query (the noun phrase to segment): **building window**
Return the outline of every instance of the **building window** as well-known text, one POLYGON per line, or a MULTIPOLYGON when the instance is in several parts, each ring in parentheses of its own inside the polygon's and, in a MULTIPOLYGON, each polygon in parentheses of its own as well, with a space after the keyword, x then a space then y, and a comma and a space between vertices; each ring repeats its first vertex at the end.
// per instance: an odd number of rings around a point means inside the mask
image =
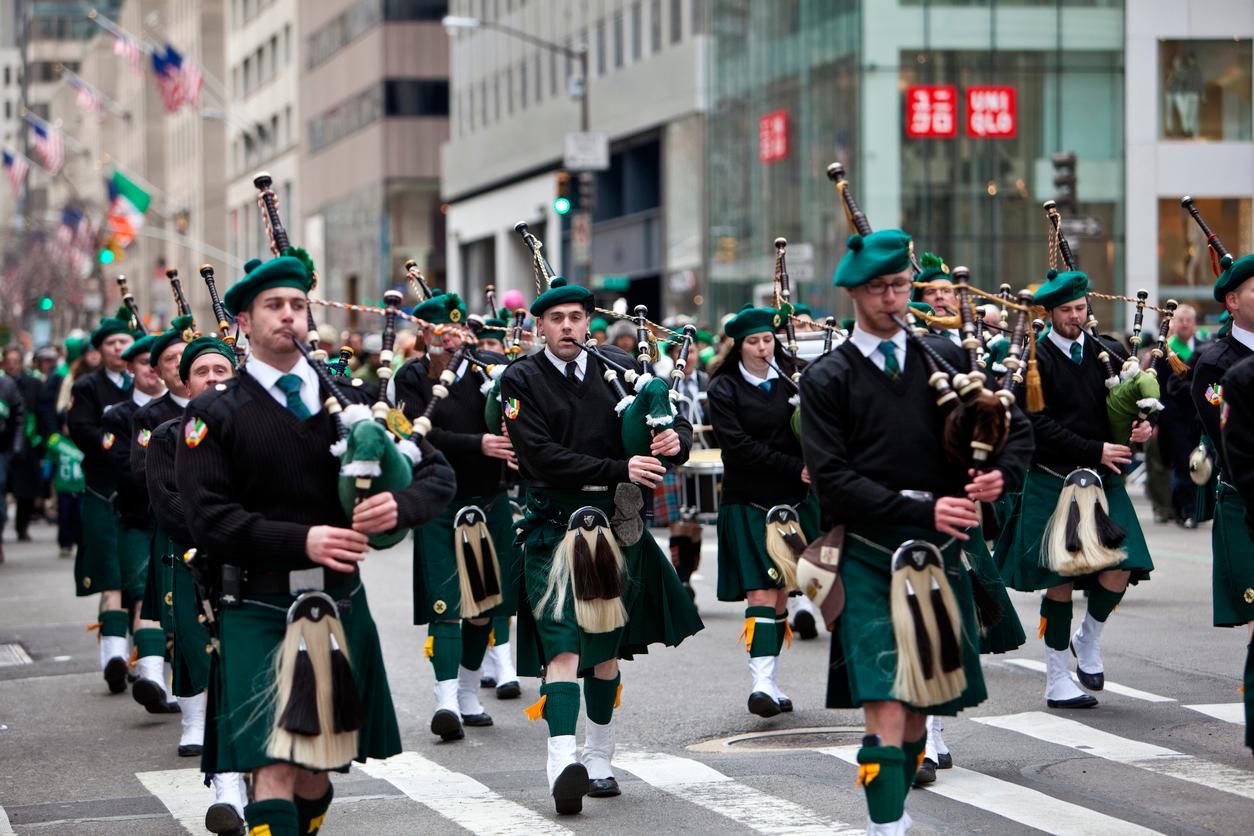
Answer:
POLYGON ((539 104, 542 98, 542 58, 538 51, 534 57, 534 71, 533 75, 534 83, 534 100, 536 104, 539 104))
POLYGON ((527 64, 524 60, 519 63, 519 92, 520 110, 526 110, 528 102, 527 64))
POLYGON ((1159 42, 1159 61, 1162 92, 1160 138, 1171 140, 1246 141, 1251 140, 1251 40, 1165 40, 1159 42))
POLYGON ((635 2, 631 9, 631 55, 633 63, 641 60, 642 55, 643 33, 643 12, 641 2, 635 2))
POLYGON ((514 101, 513 72, 512 68, 505 69, 505 85, 507 92, 507 115, 512 115, 514 110, 514 101))
MULTIPOLYGON (((1214 304, 1211 290, 1215 279, 1206 240, 1197 225, 1181 207, 1177 197, 1158 199, 1159 227, 1159 288, 1173 288, 1172 293, 1182 300, 1192 298, 1207 300, 1207 306, 1214 304)), ((1254 245, 1251 229, 1254 224, 1250 198, 1213 198, 1195 197, 1196 206, 1218 238, 1235 253, 1250 252, 1254 245)))
POLYGON ((501 98, 500 94, 501 80, 499 71, 494 77, 493 93, 494 103, 494 114, 493 118, 495 122, 499 123, 501 119, 501 98))
POLYGON ((680 42, 682 35, 682 0, 670 0, 670 42, 673 44, 680 42))
POLYGON ((662 42, 662 5, 661 0, 650 0, 649 21, 650 19, 650 49, 651 53, 656 53, 661 50, 662 42))
POLYGON ((487 98, 488 100, 487 89, 487 82, 485 78, 481 81, 480 98, 480 124, 486 128, 488 121, 487 98))
POLYGON ((284 57, 283 62, 285 67, 291 63, 291 24, 285 24, 283 32, 283 48, 284 57))
POLYGON ((691 34, 695 35, 702 34, 705 30, 704 24, 705 10, 705 0, 691 0, 692 6, 691 34))
POLYGON ((616 69, 622 67, 624 62, 624 24, 622 12, 615 12, 613 19, 613 36, 614 66, 616 69))
POLYGON ((596 25, 597 51, 597 72, 598 76, 602 76, 606 74, 607 59, 605 24, 605 20, 599 20, 596 25))
MULTIPOLYGON (((558 53, 554 51, 549 52, 550 62, 550 98, 557 97, 558 61, 558 53)), ((569 62, 569 58, 566 60, 569 62)))

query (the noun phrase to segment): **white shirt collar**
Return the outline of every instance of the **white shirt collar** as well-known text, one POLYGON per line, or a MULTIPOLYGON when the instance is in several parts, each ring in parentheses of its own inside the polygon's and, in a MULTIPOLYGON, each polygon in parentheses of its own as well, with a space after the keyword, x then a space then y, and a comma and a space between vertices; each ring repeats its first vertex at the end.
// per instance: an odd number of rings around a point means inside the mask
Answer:
POLYGON ((113 384, 119 388, 122 388, 124 384, 124 373, 110 370, 106 368, 105 373, 107 377, 113 384))
POLYGON ((322 404, 319 395, 319 381, 316 373, 302 355, 289 372, 284 372, 260 360, 250 352, 246 362, 246 370, 279 404, 285 407, 287 403, 286 394, 277 384, 278 379, 285 374, 295 374, 301 379, 302 385, 300 393, 301 399, 312 416, 321 410, 322 404))
POLYGON ((1231 326, 1231 333, 1234 339, 1240 342, 1253 351, 1254 351, 1254 331, 1249 330, 1242 327, 1233 322, 1231 326))
POLYGON ((184 408, 190 403, 189 399, 170 393, 170 396, 173 402, 175 402, 179 407, 184 408))
POLYGON ((1075 341, 1062 336, 1056 329, 1052 328, 1048 331, 1047 338, 1057 346, 1066 356, 1070 357, 1071 349, 1071 344, 1077 343, 1083 347, 1086 335, 1082 328, 1080 331, 1079 336, 1075 341))
MULTIPOLYGON (((853 343, 865 357, 870 359, 882 368, 885 359, 883 353, 879 351, 880 344, 883 340, 863 330, 855 324, 850 337, 853 343)), ((907 345, 907 338, 904 330, 898 330, 890 340, 894 345, 897 351, 899 364, 904 367, 904 358, 907 345)))
POLYGON ((548 359, 564 378, 566 375, 567 362, 572 362, 576 363, 577 369, 577 376, 581 380, 585 377, 587 365, 587 353, 581 350, 572 361, 566 361, 561 359, 554 354, 546 344, 543 352, 548 359))
POLYGON ((741 361, 739 364, 739 370, 744 380, 752 386, 759 387, 761 383, 770 381, 778 377, 778 373, 773 366, 768 365, 766 378, 761 378, 753 375, 741 361))
POLYGON ((153 400, 155 396, 151 396, 144 393, 136 387, 132 387, 132 399, 136 404, 137 406, 141 407, 153 400))

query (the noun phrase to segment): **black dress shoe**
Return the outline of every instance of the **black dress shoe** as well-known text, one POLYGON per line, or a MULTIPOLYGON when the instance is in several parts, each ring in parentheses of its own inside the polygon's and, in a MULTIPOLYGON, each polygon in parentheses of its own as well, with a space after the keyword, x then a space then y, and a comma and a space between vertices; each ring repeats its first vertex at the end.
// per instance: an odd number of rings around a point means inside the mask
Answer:
POLYGON ((585 765, 579 763, 574 763, 567 766, 557 778, 552 791, 557 815, 570 815, 580 813, 582 809, 582 799, 589 792, 590 784, 585 765))
POLYGON ((132 695, 136 702, 144 706, 148 713, 159 714, 180 713, 177 704, 168 702, 165 692, 161 685, 148 679, 140 678, 132 686, 132 695))
POLYGON ((779 708, 782 713, 789 713, 793 711, 793 704, 790 698, 784 697, 779 697, 777 701, 779 708))
POLYGON ((953 768, 953 761, 952 756, 949 752, 942 754, 938 754, 938 761, 937 768, 943 770, 953 768))
POLYGON ((810 612, 802 610, 797 612, 792 623, 792 630, 803 640, 810 640, 816 638, 818 634, 817 627, 814 617, 810 612))
POLYGON ((117 694, 126 690, 128 665, 126 661, 120 657, 114 657, 107 662, 103 672, 104 678, 108 686, 110 693, 117 694))
POLYGON ((521 688, 518 681, 513 681, 496 685, 496 694, 497 698, 502 700, 518 698, 521 694, 521 688))
POLYGON ((447 742, 464 738, 464 732, 460 716, 456 713, 446 709, 442 709, 434 713, 430 726, 431 732, 447 742))
POLYGON ((177 751, 179 757, 198 757, 202 754, 203 746, 198 744, 179 744, 177 751))
POLYGON ((929 758, 925 758, 919 766, 913 781, 913 787, 918 788, 935 782, 937 778, 936 772, 937 768, 937 764, 929 758))
POLYGON ((486 727, 493 726, 493 720, 491 716, 485 712, 472 715, 461 715, 462 724, 465 726, 478 727, 486 727))
POLYGON ((751 713, 764 718, 769 718, 778 715, 781 711, 779 703, 770 695, 764 692, 756 691, 751 693, 748 699, 748 709, 751 713))
POLYGON ((1072 654, 1077 660, 1076 674, 1081 686, 1090 691, 1100 691, 1104 689, 1104 672, 1090 673, 1083 671, 1078 664, 1078 656, 1074 647, 1074 639, 1069 644, 1072 654))
POLYGON ((1094 707, 1098 705, 1098 700, 1090 694, 1085 694, 1066 700, 1057 700, 1047 699, 1047 707, 1051 708, 1068 709, 1086 709, 1094 707))
POLYGON ((615 778, 611 776, 607 778, 591 779, 589 784, 588 797, 601 798, 616 797, 621 795, 621 791, 615 778))
POLYGON ((480 681, 480 688, 493 688, 497 687, 497 683, 495 677, 483 676, 480 681))
POLYGON ((205 827, 209 832, 229 836, 244 836, 244 821, 232 805, 222 802, 218 802, 211 805, 206 812, 205 821, 205 827))

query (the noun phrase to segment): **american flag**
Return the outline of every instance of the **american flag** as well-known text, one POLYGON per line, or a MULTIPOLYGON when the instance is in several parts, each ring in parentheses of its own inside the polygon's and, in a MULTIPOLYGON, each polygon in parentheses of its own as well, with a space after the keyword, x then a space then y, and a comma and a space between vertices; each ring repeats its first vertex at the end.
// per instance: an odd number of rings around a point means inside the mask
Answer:
POLYGON ((96 113, 100 119, 104 119, 104 113, 101 106, 101 101, 98 95, 90 88, 87 85, 71 81, 71 83, 76 89, 76 104, 85 111, 96 113))
POLYGON ((152 63, 155 77, 165 109, 171 113, 176 112, 185 101, 183 61, 181 54, 171 45, 167 43, 162 50, 154 49, 152 53, 152 63))
POLYGON ((183 101, 193 108, 199 108, 199 96, 204 81, 202 71, 190 60, 183 63, 182 72, 181 94, 183 101))
POLYGON ((24 179, 29 169, 29 164, 24 157, 5 150, 3 154, 3 164, 15 196, 20 194, 24 179))
POLYGON ((64 147, 61 133, 54 126, 37 124, 33 128, 35 135, 36 150, 45 168, 54 174, 59 171, 64 162, 64 147))
POLYGON ((130 63, 133 70, 138 74, 142 75, 144 71, 142 66, 143 48, 137 41, 127 36, 115 33, 113 48, 114 54, 123 57, 130 63))

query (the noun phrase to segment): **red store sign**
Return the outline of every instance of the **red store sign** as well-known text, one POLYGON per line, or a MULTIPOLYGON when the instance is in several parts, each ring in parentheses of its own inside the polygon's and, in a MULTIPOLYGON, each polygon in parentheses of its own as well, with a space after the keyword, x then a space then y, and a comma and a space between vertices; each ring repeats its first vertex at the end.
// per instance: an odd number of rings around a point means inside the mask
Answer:
POLYGON ((917 85, 906 88, 906 136, 912 138, 952 138, 957 136, 957 114, 956 110, 957 88, 952 85, 917 85))
POLYGON ((974 138, 1015 138, 1017 132, 1016 89, 1009 86, 983 86, 966 88, 967 135, 974 138))
POLYGON ((789 152, 789 132, 788 111, 780 110, 763 115, 759 119, 759 158, 761 163, 769 163, 785 159, 789 152))

